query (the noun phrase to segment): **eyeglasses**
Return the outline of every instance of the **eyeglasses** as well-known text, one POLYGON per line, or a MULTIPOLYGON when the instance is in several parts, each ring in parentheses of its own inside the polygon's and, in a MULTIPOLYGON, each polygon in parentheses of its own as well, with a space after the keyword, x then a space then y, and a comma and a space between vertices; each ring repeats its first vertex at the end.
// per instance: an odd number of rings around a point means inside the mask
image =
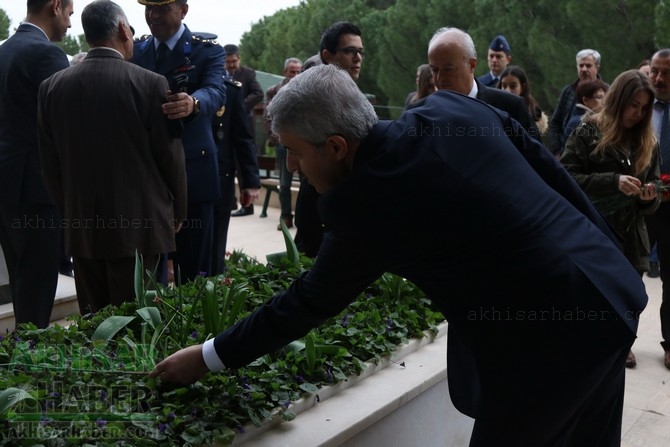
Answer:
POLYGON ((365 53, 364 48, 358 48, 351 46, 347 46, 349 47, 340 48, 336 49, 336 52, 342 52, 350 56, 354 56, 359 53, 362 57, 365 53))

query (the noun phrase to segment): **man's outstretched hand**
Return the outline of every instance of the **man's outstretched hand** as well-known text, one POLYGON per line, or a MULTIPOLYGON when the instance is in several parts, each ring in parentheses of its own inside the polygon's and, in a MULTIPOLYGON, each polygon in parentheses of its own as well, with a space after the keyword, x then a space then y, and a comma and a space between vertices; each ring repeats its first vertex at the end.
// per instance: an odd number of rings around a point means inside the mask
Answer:
POLYGON ((202 344, 198 344, 182 349, 174 353, 156 365, 154 369, 149 375, 149 377, 158 377, 165 382, 175 383, 184 385, 194 383, 210 371, 209 370, 203 358, 202 351, 202 344))

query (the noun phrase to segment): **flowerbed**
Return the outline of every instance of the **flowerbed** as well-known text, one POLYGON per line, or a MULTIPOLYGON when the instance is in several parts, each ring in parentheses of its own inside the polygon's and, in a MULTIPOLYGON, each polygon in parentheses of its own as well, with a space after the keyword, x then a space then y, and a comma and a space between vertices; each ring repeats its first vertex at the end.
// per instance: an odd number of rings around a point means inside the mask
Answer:
POLYGON ((291 404, 305 393, 317 393, 320 387, 334 384, 362 371, 363 362, 384 357, 411 338, 424 336, 425 331, 434 332, 443 318, 414 285, 396 276, 385 274, 340 315, 278 352, 261 357, 247 367, 208 375, 196 384, 186 387, 172 386, 146 376, 156 362, 182 347, 203 342, 244 316, 286 287, 310 265, 308 258, 271 258, 275 262, 264 266, 240 253, 233 253, 226 276, 203 278, 176 288, 155 286, 153 290, 144 290, 141 279, 136 286, 138 299, 119 308, 108 307, 94 315, 73 317, 71 327, 56 326, 41 330, 25 326, 1 338, 0 350, 0 445, 39 445, 52 446, 81 445, 126 445, 141 446, 228 445, 246 423, 258 425, 278 413, 286 420, 292 419, 291 404))

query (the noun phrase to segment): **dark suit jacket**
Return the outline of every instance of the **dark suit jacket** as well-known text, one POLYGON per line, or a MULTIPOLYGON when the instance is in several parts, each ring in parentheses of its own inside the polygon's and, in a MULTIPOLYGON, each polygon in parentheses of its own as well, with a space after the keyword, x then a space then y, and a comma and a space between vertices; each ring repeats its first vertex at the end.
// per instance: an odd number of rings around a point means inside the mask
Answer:
POLYGON ((529 112, 527 104, 522 97, 510 93, 496 88, 487 87, 477 80, 475 80, 478 88, 477 99, 482 101, 506 112, 513 118, 519 122, 523 128, 527 131, 534 137, 540 139, 540 134, 534 121, 529 112))
MULTIPOLYGON (((222 186, 230 181, 234 183, 234 176, 237 162, 240 170, 238 174, 242 183, 242 188, 260 188, 260 178, 257 158, 253 135, 249 127, 245 109, 242 86, 233 81, 226 80, 227 97, 225 108, 222 113, 218 112, 214 115, 213 128, 216 142, 219 149, 218 153, 219 169, 222 186)), ((231 197, 230 193, 222 190, 222 197, 231 197)))
POLYGON ((256 71, 246 66, 241 66, 237 71, 233 73, 233 80, 241 82, 245 107, 247 114, 252 115, 255 106, 263 100, 264 96, 262 88, 256 78, 256 71))
POLYGON ((490 71, 489 70, 486 74, 481 76, 477 78, 477 81, 481 84, 487 87, 496 88, 497 88, 498 81, 492 76, 490 71))
POLYGON ((53 44, 41 30, 31 24, 21 24, 15 33, 4 44, 0 45, 0 119, 0 201, 7 203, 18 203, 51 204, 52 201, 43 183, 40 171, 37 130, 37 95, 40 83, 52 74, 69 66, 68 60, 63 50, 53 44))
POLYGON ((160 107, 166 100, 167 83, 164 77, 127 62, 117 52, 110 49, 94 48, 80 64, 56 74, 42 83, 39 93, 40 152, 44 177, 49 190, 64 216, 67 250, 74 256, 93 259, 106 259, 134 256, 136 250, 143 254, 158 254, 175 250, 174 221, 186 219, 186 183, 183 152, 180 140, 170 137, 167 120, 160 107))
POLYGON ((244 105, 242 87, 237 81, 225 80, 227 92, 225 108, 217 112, 214 116, 212 124, 216 142, 219 149, 218 156, 222 196, 215 202, 214 211, 214 235, 212 249, 212 274, 220 274, 224 272, 228 230, 235 187, 235 173, 238 168, 238 176, 242 188, 260 188, 260 178, 256 151, 252 134, 244 105))
POLYGON ((312 269, 252 315, 215 338, 214 347, 226 367, 239 367, 307 333, 310 328, 336 315, 385 271, 395 273, 417 284, 448 319, 450 331, 448 355, 450 393, 458 409, 471 416, 482 417, 536 410, 520 403, 530 395, 542 401, 537 390, 558 389, 575 366, 564 367, 573 358, 594 358, 629 347, 635 336, 638 314, 648 301, 642 281, 618 247, 606 223, 571 177, 541 144, 527 135, 509 116, 485 104, 454 92, 440 91, 428 97, 423 105, 404 113, 396 123, 378 123, 357 150, 350 177, 323 195, 319 207, 326 228, 323 243, 312 269), (379 197, 391 197, 403 206, 390 205, 379 197), (583 317, 589 312, 596 312, 596 319, 583 317), (430 210, 428 218, 416 219, 430 210), (516 131, 506 136, 506 127, 516 131))
POLYGON ((211 130, 211 116, 225 104, 225 88, 223 84, 225 53, 222 47, 213 41, 192 34, 187 26, 183 34, 160 68, 156 68, 154 41, 153 36, 144 36, 135 42, 132 62, 166 77, 172 90, 176 91, 178 84, 177 80, 187 75, 186 92, 200 100, 200 114, 185 118, 182 140, 185 153, 188 188, 188 202, 212 201, 220 196, 217 161, 217 148, 211 130))

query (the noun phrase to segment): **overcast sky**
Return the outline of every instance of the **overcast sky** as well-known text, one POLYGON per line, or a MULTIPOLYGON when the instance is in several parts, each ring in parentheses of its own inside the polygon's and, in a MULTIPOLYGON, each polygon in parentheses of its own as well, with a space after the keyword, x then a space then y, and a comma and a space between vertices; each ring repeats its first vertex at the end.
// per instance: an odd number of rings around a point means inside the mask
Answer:
MULTIPOLYGON (((230 43, 239 44, 243 33, 250 30, 251 24, 279 10, 300 4, 300 0, 189 0, 189 11, 183 22, 193 31, 208 32, 218 34, 218 42, 223 45, 230 43)), ((150 33, 144 17, 144 7, 135 0, 115 0, 124 10, 130 23, 134 28, 137 36, 150 33)), ((0 0, 0 9, 4 10, 11 20, 10 36, 14 30, 25 17, 26 11, 26 0, 0 0)), ((81 25, 81 10, 93 0, 74 0, 74 13, 71 19, 72 27, 68 32, 73 37, 84 33, 81 25)))

